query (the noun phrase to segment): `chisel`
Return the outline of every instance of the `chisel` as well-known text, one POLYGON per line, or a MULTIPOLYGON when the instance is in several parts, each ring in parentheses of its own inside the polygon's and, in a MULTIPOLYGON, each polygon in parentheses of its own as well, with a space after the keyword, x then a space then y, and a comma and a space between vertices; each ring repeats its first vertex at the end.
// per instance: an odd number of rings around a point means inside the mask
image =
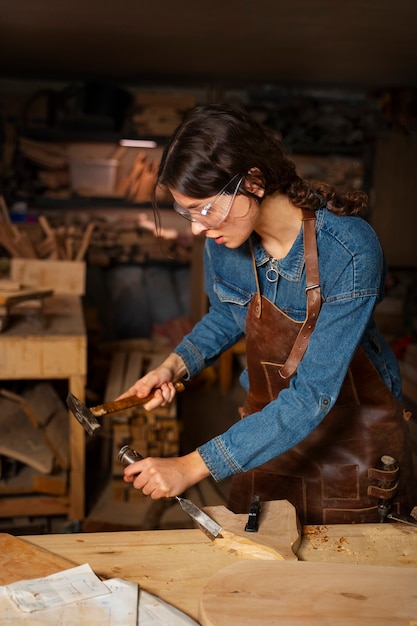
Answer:
MULTIPOLYGON (((222 527, 218 524, 203 511, 189 500, 176 495, 175 498, 180 505, 183 511, 190 516, 200 529, 213 541, 216 537, 223 537, 220 533, 222 527)), ((127 445, 125 445, 120 450, 117 456, 118 460, 124 465, 127 466, 144 458, 141 454, 127 445)))

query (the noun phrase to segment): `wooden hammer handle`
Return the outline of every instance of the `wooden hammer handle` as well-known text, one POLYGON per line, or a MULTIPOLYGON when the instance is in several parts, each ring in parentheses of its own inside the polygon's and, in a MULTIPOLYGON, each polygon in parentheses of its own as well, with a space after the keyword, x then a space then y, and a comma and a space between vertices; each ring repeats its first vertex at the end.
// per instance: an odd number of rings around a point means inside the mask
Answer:
MULTIPOLYGON (((154 390, 151 394, 143 398, 141 398, 135 395, 125 398, 93 407, 89 409, 92 414, 97 417, 113 413, 136 406, 144 405, 154 397, 155 392, 154 390)), ((180 392, 184 390, 184 384, 178 380, 174 385, 177 392, 180 392)))

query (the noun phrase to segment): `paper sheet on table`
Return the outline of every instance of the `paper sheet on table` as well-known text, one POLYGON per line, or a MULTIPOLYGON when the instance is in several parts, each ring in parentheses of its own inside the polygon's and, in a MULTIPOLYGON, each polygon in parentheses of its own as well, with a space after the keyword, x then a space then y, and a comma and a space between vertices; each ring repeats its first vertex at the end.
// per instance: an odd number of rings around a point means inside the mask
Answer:
POLYGON ((142 589, 139 590, 139 601, 138 626, 198 626, 198 622, 176 608, 142 589))
POLYGON ((52 575, 40 578, 17 581, 5 587, 10 597, 21 611, 29 612, 47 609, 60 606, 77 601, 81 601, 91 598, 110 593, 108 588, 96 575, 87 563, 52 575))
POLYGON ((19 581, 6 586, 0 586, 0 626, 18 626, 26 624, 33 626, 55 626, 60 623, 69 626, 147 626, 198 626, 197 622, 175 607, 144 590, 139 590, 138 585, 121 579, 112 579, 102 582, 86 564, 53 575, 37 579, 19 581), (29 611, 22 611, 12 597, 19 599, 25 607, 30 607, 29 611), (48 608, 34 610, 33 606, 45 606, 49 604, 48 608), (64 583, 74 589, 61 588, 64 583), (81 599, 74 599, 76 595, 81 599))
POLYGON ((31 626, 54 626, 61 624, 68 626, 138 626, 138 584, 128 582, 121 579, 111 579, 104 582, 108 593, 85 600, 73 602, 64 606, 26 613, 19 610, 11 599, 5 587, 0 587, 0 626, 19 626, 27 624, 31 626))

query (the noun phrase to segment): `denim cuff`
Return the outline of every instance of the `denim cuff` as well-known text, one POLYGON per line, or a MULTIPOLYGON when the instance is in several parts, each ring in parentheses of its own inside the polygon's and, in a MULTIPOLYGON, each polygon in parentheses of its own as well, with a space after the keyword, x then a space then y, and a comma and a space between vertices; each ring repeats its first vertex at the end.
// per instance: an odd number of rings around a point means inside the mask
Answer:
POLYGON ((225 446, 221 436, 217 436, 201 446, 197 448, 197 450, 205 463, 214 479, 218 482, 243 471, 243 470, 229 453, 225 446))
POLYGON ((192 343, 184 339, 173 351, 176 354, 182 359, 187 369, 187 373, 184 377, 184 380, 189 380, 202 371, 205 367, 205 360, 201 354, 192 343))

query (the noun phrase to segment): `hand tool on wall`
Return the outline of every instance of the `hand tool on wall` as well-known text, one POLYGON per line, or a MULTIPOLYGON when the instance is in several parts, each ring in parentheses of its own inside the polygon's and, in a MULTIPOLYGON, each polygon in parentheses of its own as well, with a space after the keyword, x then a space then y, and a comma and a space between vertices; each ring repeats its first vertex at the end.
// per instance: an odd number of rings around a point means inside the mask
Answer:
MULTIPOLYGON (((144 398, 140 398, 136 395, 93 407, 89 408, 70 392, 68 393, 66 401, 68 407, 78 421, 84 428, 89 435, 94 435, 96 431, 100 429, 101 425, 96 417, 104 416, 134 407, 144 405, 154 397, 155 391, 144 398)), ((184 386, 182 382, 178 381, 174 383, 176 391, 179 392, 184 390, 184 386)))
MULTIPOLYGON (((220 534, 222 527, 218 524, 203 511, 189 500, 176 495, 175 498, 180 505, 183 511, 191 517, 197 525, 209 538, 213 540, 217 537, 223 536, 220 534)), ((135 450, 126 445, 121 448, 118 454, 117 458, 123 465, 127 466, 135 462, 144 458, 135 450)))

